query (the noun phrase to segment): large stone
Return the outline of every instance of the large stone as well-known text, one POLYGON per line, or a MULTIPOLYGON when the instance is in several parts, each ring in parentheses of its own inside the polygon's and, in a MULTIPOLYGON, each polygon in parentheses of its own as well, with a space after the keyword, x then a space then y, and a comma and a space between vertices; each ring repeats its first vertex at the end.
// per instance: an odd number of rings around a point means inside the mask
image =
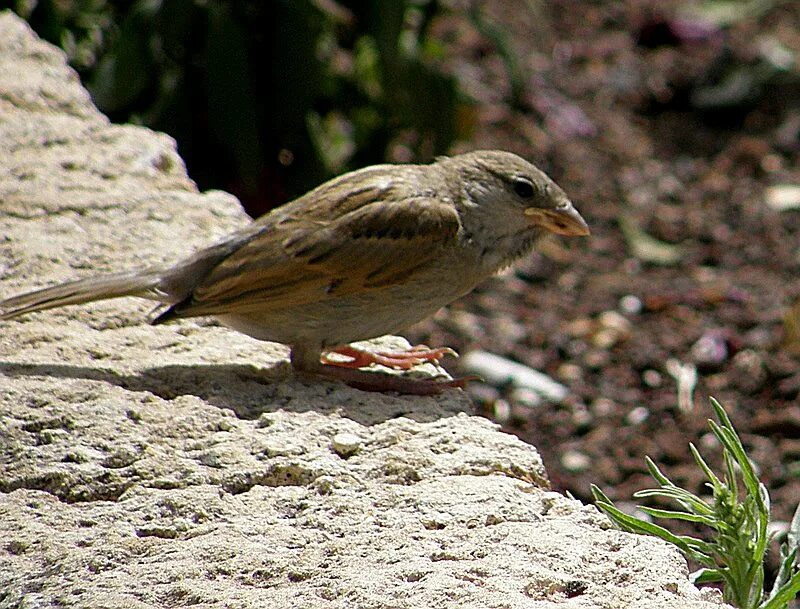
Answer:
MULTIPOLYGON (((590 607, 695 608, 720 606, 713 594, 701 593, 688 582, 685 562, 663 542, 614 531, 595 509, 549 491, 537 451, 480 418, 469 416, 470 404, 461 392, 426 398, 368 394, 337 384, 293 379, 283 346, 257 342, 202 320, 155 327, 142 324, 150 305, 131 298, 35 314, 0 324, 0 607, 405 607, 590 607)), ((0 16, 0 241, 3 295, 86 275, 176 259, 248 221, 235 198, 222 192, 197 193, 169 137, 136 127, 111 125, 96 109, 59 51, 37 39, 24 23, 8 12, 0 16)))

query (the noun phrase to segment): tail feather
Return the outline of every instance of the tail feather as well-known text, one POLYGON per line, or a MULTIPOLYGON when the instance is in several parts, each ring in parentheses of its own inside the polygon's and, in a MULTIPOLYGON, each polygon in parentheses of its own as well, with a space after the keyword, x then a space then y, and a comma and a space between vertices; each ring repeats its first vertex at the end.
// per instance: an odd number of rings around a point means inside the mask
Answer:
POLYGON ((0 302, 0 320, 11 319, 24 314, 63 306, 126 296, 134 296, 167 302, 173 302, 172 298, 158 289, 162 279, 161 272, 156 270, 121 273, 69 282, 12 297, 0 302))

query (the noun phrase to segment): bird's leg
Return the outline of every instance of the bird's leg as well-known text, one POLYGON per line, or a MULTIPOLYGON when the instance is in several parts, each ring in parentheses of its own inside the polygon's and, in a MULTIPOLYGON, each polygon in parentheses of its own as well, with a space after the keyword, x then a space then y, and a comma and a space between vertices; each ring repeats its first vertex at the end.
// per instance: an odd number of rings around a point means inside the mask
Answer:
POLYGON ((347 368, 359 368, 366 367, 372 364, 378 364, 401 370, 408 370, 417 365, 428 362, 437 363, 445 356, 458 356, 453 349, 445 347, 443 348, 431 349, 424 345, 418 345, 405 350, 372 352, 359 349, 349 345, 345 345, 328 351, 323 354, 321 359, 323 364, 347 368), (351 358, 346 361, 330 358, 328 353, 334 353, 351 358))
MULTIPOLYGON (((328 364, 321 361, 324 357, 319 348, 310 348, 306 345, 292 345, 291 350, 291 363, 296 372, 341 381, 355 388, 367 391, 381 392, 390 391, 403 394, 420 395, 435 395, 449 388, 463 388, 467 382, 477 377, 444 380, 413 378, 404 376, 359 370, 350 365, 341 366, 328 364)), ((424 348, 424 352, 439 351, 424 348)), ((365 353, 354 348, 356 354, 365 353)), ((370 360, 362 365, 367 365, 374 362, 370 360)))

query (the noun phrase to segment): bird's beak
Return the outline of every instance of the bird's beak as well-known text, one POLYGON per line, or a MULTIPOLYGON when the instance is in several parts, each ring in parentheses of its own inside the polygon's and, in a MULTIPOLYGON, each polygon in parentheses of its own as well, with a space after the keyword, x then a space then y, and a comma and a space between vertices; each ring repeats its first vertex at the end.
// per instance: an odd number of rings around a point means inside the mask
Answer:
POLYGON ((554 209, 546 209, 531 207, 525 209, 524 214, 535 224, 542 227, 551 232, 567 236, 586 236, 590 235, 590 230, 586 222, 570 202, 566 201, 559 205, 554 209))

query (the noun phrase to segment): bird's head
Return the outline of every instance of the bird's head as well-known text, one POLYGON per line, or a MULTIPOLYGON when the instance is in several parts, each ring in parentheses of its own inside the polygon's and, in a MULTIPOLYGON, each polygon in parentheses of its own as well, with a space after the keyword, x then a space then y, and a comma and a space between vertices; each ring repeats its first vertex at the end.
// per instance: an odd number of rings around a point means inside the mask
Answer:
POLYGON ((447 173, 455 178, 464 195, 459 202, 465 223, 475 224, 468 229, 484 231, 487 237, 495 236, 501 238, 514 235, 527 236, 545 231, 568 236, 585 236, 590 234, 588 226, 561 188, 543 172, 527 161, 512 153, 501 151, 477 151, 438 160, 449 169, 447 173))

